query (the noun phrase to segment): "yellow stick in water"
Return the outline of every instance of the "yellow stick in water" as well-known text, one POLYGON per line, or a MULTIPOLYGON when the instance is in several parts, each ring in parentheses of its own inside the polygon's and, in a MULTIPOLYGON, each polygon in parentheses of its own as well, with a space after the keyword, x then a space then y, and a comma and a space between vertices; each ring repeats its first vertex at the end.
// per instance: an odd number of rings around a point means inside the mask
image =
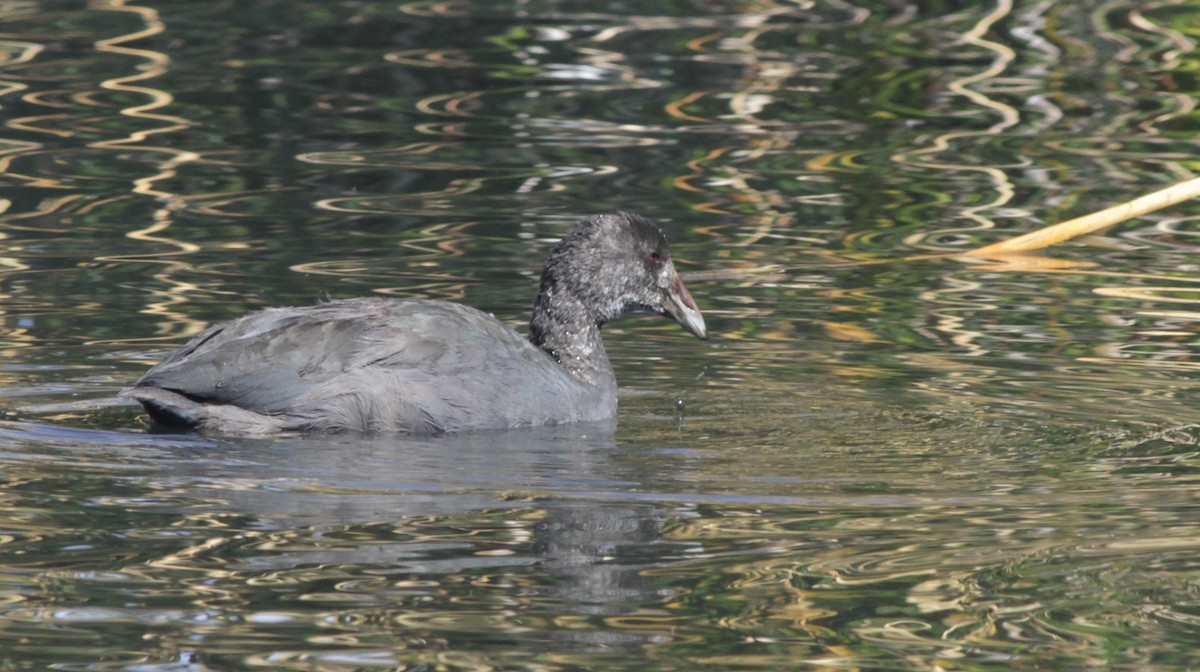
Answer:
POLYGON ((1039 249, 1082 235, 1090 233, 1178 203, 1200 195, 1200 178, 1195 178, 1112 207, 993 244, 981 247, 968 252, 966 256, 993 256, 1039 249))

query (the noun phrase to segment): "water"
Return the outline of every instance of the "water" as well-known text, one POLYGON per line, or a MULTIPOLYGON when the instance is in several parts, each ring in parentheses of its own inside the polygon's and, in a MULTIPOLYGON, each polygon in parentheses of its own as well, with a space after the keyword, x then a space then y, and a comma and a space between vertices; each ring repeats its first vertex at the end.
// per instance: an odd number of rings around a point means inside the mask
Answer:
POLYGON ((1196 204, 1184 204, 1036 256, 1001 264, 948 256, 1185 180, 1197 168, 1197 5, 1186 2, 659 2, 0 3, 0 412, 0 669, 226 670, 256 668, 309 670, 1184 669, 1200 667, 1197 363, 1196 204), (634 316, 605 328, 623 394, 617 423, 454 437, 298 437, 252 440, 149 434, 139 410, 115 403, 114 393, 203 326, 260 307, 372 294, 463 300, 520 326, 551 243, 581 215, 619 206, 639 211, 663 225, 713 336, 701 344, 666 321, 634 316))

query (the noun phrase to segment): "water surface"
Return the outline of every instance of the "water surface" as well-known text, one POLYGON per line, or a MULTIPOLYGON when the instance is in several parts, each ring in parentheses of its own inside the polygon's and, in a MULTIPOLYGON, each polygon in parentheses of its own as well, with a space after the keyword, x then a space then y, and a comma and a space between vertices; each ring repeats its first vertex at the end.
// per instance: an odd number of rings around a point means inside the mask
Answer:
POLYGON ((1200 666, 1197 366, 1196 204, 1185 204, 1007 265, 953 255, 1183 180, 1196 169, 1199 10, 1189 2, 609 2, 204 2, 0 4, 0 411, 0 669, 226 670, 255 668, 308 670, 1183 669, 1200 666), (256 308, 372 294, 464 300, 521 327, 549 246, 581 215, 619 207, 641 211, 664 227, 712 332, 702 344, 664 320, 631 316, 604 330, 623 393, 616 423, 453 437, 295 437, 249 440, 149 433, 139 410, 114 402, 115 392, 206 325, 256 308))

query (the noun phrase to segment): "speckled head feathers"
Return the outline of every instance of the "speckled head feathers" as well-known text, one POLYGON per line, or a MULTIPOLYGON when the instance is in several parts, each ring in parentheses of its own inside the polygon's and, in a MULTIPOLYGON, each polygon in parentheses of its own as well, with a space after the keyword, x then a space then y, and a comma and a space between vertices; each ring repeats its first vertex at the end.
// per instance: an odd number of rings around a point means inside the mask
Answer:
POLYGON ((704 338, 706 334, 703 321, 692 298, 680 280, 672 262, 666 237, 653 223, 638 214, 620 211, 586 218, 573 226, 553 249, 543 272, 541 285, 531 321, 531 339, 559 358, 564 351, 573 349, 572 339, 582 339, 581 333, 631 312, 647 312, 671 317, 696 336, 704 338))

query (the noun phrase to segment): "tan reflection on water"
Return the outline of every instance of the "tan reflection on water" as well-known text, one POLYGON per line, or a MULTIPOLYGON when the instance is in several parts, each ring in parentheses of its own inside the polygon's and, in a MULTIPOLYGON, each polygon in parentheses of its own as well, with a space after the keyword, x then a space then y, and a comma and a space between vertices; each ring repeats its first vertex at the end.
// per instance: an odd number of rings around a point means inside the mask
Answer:
MULTIPOLYGON (((19 64, 31 62, 45 49, 43 45, 22 41, 0 40, 0 47, 3 51, 0 60, 0 67, 9 68, 19 64)), ((6 138, 0 140, 0 173, 12 174, 12 157, 27 155, 39 149, 39 144, 6 138)), ((27 90, 29 85, 19 81, 0 80, 0 99, 8 95, 27 90)), ((23 176, 32 186, 45 187, 54 187, 59 185, 54 179, 40 176, 23 176)), ((5 123, 11 127, 21 129, 31 128, 40 118, 11 119, 5 123)))
MULTIPOLYGON (((161 339, 174 339, 196 331, 204 325, 172 309, 187 300, 186 295, 200 288, 190 283, 174 280, 175 273, 190 269, 188 262, 173 258, 197 252, 199 246, 167 236, 173 212, 183 206, 180 197, 157 186, 178 174, 178 167, 201 158, 196 152, 155 144, 154 139, 192 126, 188 120, 164 112, 175 101, 171 94, 148 84, 169 71, 170 57, 149 49, 130 47, 128 43, 160 35, 167 30, 156 9, 115 0, 93 3, 93 10, 134 16, 142 24, 138 30, 93 42, 95 52, 129 59, 132 74, 106 79, 95 85, 101 89, 130 95, 141 102, 121 108, 118 115, 148 123, 120 138, 90 141, 87 146, 115 154, 134 150, 142 157, 159 156, 153 173, 132 179, 129 196, 97 199, 84 192, 44 199, 34 210, 1 216, 0 230, 21 231, 25 220, 34 222, 30 231, 43 234, 54 231, 53 221, 87 214, 123 199, 148 196, 164 203, 155 210, 148 225, 135 227, 126 234, 128 238, 149 244, 146 253, 129 255, 97 255, 94 260, 105 262, 133 261, 161 264, 162 269, 155 277, 162 283, 142 312, 158 316, 155 323, 161 339)), ((54 158, 62 149, 50 150, 35 142, 10 142, 14 148, 0 152, 0 171, 24 181, 31 188, 75 189, 75 185, 46 171, 24 175, 13 170, 17 159, 41 167, 37 157, 54 158)), ((83 120, 53 112, 45 115, 5 120, 6 128, 67 138, 96 131, 88 126, 95 118, 83 120)), ((74 106, 105 109, 108 104, 97 100, 93 91, 69 91, 65 89, 31 91, 23 97, 26 102, 53 109, 74 106)), ((4 65, 34 64, 43 46, 6 41, 5 46, 20 48, 4 65)), ((29 90, 29 84, 7 81, 2 95, 29 90)), ((8 269, 25 271, 29 267, 12 257, 8 269)), ((53 81, 60 76, 34 75, 29 81, 53 81)))
POLYGON ((170 147, 147 144, 154 136, 167 134, 188 128, 191 124, 188 120, 161 112, 175 101, 170 93, 144 84, 166 73, 170 65, 170 56, 152 50, 128 47, 125 43, 161 34, 166 29, 155 8, 127 4, 122 0, 108 0, 99 6, 110 11, 133 13, 146 24, 143 30, 96 42, 96 50, 128 56, 143 61, 139 73, 106 80, 99 85, 103 88, 138 94, 150 98, 149 102, 121 109, 120 113, 125 116, 164 123, 168 125, 133 132, 125 138, 95 142, 91 146, 115 150, 136 147, 139 151, 165 154, 166 158, 158 164, 159 172, 133 180, 133 193, 161 200, 164 205, 153 212, 149 226, 129 231, 126 235, 132 239, 152 244, 155 250, 148 254, 99 257, 103 261, 138 261, 162 264, 162 269, 153 276, 164 286, 153 291, 154 299, 140 311, 155 317, 157 335, 140 341, 174 340, 204 329, 205 323, 173 308, 188 301, 188 295, 200 289, 196 284, 176 279, 174 274, 191 269, 189 262, 178 259, 164 259, 198 252, 200 248, 196 244, 174 239, 166 234, 173 222, 172 212, 182 207, 175 194, 163 191, 155 185, 177 175, 177 167, 202 158, 197 153, 170 147), (176 251, 162 251, 164 244, 176 251))
MULTIPOLYGON (((901 355, 921 371, 942 372, 916 386, 949 401, 970 398, 972 403, 1023 403, 1002 388, 1029 387, 1027 404, 1053 406, 1056 388, 1076 406, 1067 411, 1106 417, 1106 406, 1131 393, 1140 396, 1148 408, 1187 418, 1188 402, 1174 398, 1188 383, 1174 380, 1154 390, 1136 391, 1141 383, 1127 383, 1129 389, 1106 397, 1100 390, 1123 385, 1095 366, 1116 364, 1150 371, 1195 371, 1197 312, 1165 310, 1173 305, 1198 303, 1186 261, 1175 275, 1106 270, 1092 255, 1049 256, 1014 257, 999 263, 971 266, 968 274, 952 262, 921 296, 932 330, 958 350, 951 359, 921 352, 901 355), (1152 323, 1129 332, 1130 340, 1094 344, 1089 354, 1066 359, 1060 370, 1040 373, 1036 383, 1013 378, 1011 372, 972 359, 1022 356, 1021 339, 1055 338, 1063 351, 1086 339, 1048 315, 1044 329, 1006 325, 1007 298, 992 291, 996 274, 1043 275, 1049 285, 1056 275, 1088 283, 1094 296, 1122 300, 1128 307, 1107 319, 1152 323)), ((1060 3, 1040 2, 1018 8, 1003 0, 959 35, 960 42, 989 55, 986 67, 949 79, 945 88, 996 120, 983 129, 930 134, 924 147, 895 153, 890 160, 907 171, 929 169, 946 175, 946 191, 959 202, 952 215, 973 222, 969 227, 935 222, 899 241, 911 248, 948 251, 995 227, 997 217, 1031 219, 1040 211, 1015 203, 1018 180, 1039 184, 1059 199, 1052 211, 1065 212, 1084 190, 1071 191, 1069 166, 1035 170, 1048 148, 1088 159, 1079 167, 1103 171, 1115 186, 1102 192, 1114 199, 1130 198, 1166 181, 1193 177, 1187 161, 1194 158, 1193 145, 1162 137, 1158 125, 1193 113, 1196 96, 1162 89, 1148 91, 1161 106, 1153 114, 1119 86, 1104 95, 1119 108, 1118 114, 1070 117, 1063 109, 1092 103, 1045 93, 1048 68, 1064 69, 1064 43, 1084 50, 1073 57, 1098 63, 1107 58, 1088 43, 1055 25, 1065 11, 1060 3), (972 154, 992 139, 1034 137, 1015 165, 988 165, 972 154), (1013 32, 1044 65, 1019 64, 1015 49, 988 37, 1001 21, 1019 26, 1013 32), (975 184, 956 175, 975 173, 986 179, 972 193, 955 196, 952 190, 975 184), (1021 111, 1008 102, 1016 94, 1028 96, 1021 111), (1154 147, 1149 169, 1135 157, 1148 157, 1145 147, 1154 147)), ((753 149, 721 147, 688 164, 693 172, 676 179, 676 188, 697 191, 699 182, 730 184, 744 203, 761 213, 734 244, 752 245, 783 232, 792 222, 788 207, 799 202, 838 204, 838 194, 782 202, 777 192, 755 188, 755 170, 738 170, 736 156, 759 157, 753 149), (718 177, 706 166, 710 162, 724 172, 718 177)), ((1152 60, 1156 76, 1169 79, 1171 71, 1189 65, 1180 57, 1194 49, 1194 42, 1177 31, 1149 20, 1141 8, 1106 5, 1104 10, 1084 14, 1099 37, 1121 45, 1111 59, 1119 69, 1152 60), (1162 42, 1150 50, 1111 28, 1123 18, 1162 42)), ((1097 238, 1087 242, 1109 249, 1133 249, 1124 239, 1195 253, 1187 226, 1126 224, 1121 239, 1097 238)), ((864 255, 818 251, 815 255, 833 261, 909 258, 902 250, 880 249, 890 232, 882 227, 844 235, 846 248, 875 250, 864 255)), ((861 149, 813 156, 804 166, 817 174, 862 171, 855 160, 861 149)), ((879 343, 877 334, 853 324, 826 321, 827 335, 836 341, 879 343)), ((687 110, 706 94, 693 91, 667 112, 690 123, 709 121, 687 110)), ((774 133, 762 144, 773 153, 787 151, 793 137, 774 133)), ((716 213, 728 212, 728 200, 701 203, 696 209, 716 213)), ((732 115, 753 122, 744 105, 732 115)), ((769 318, 769 312, 748 310, 757 319, 769 318)), ((852 313, 860 308, 852 303, 838 308, 852 313)), ((871 368, 853 367, 854 376, 871 368)))
MULTIPOLYGON (((995 8, 960 37, 962 42, 982 49, 991 54, 993 60, 986 68, 970 75, 954 79, 947 83, 948 90, 967 99, 984 110, 998 114, 1000 118, 988 128, 978 131, 955 132, 939 135, 932 139, 930 147, 914 151, 897 154, 893 159, 897 162, 951 171, 975 171, 987 176, 994 192, 992 199, 980 204, 962 208, 960 212, 962 217, 976 222, 977 227, 959 228, 941 228, 935 235, 941 236, 994 227, 994 223, 982 213, 1006 205, 1013 198, 1014 188, 1004 170, 988 166, 976 166, 941 162, 934 159, 955 149, 958 140, 972 140, 987 136, 997 136, 1018 124, 1020 116, 1015 108, 996 100, 975 89, 974 85, 992 80, 1004 74, 1016 57, 1016 53, 1008 46, 984 37, 997 22, 1009 17, 1013 9, 1012 0, 998 0, 995 8)), ((921 248, 926 234, 917 234, 904 240, 906 244, 921 248)))

